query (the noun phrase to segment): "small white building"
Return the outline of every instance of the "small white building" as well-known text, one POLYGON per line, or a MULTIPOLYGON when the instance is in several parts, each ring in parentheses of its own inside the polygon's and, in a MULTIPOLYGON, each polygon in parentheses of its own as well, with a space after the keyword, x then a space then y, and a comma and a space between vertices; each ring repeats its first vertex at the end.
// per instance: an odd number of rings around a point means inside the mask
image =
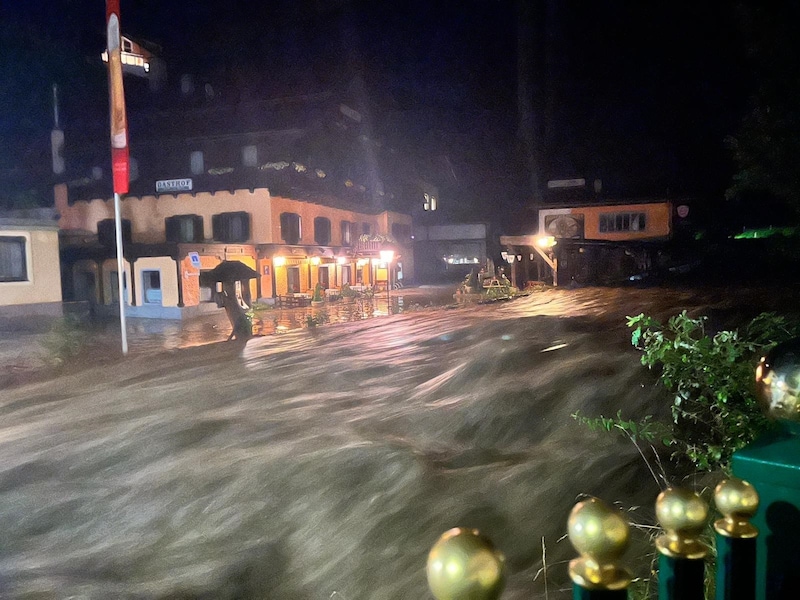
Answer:
POLYGON ((56 220, 36 215, 32 217, 26 212, 0 214, 0 317, 46 315, 58 316, 62 314, 62 295, 59 250, 59 229, 56 220))

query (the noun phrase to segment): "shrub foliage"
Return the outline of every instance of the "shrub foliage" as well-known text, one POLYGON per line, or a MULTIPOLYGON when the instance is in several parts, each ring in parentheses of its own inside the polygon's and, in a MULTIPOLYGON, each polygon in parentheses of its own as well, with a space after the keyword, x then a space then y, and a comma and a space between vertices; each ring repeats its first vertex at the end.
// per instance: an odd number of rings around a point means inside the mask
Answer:
POLYGON ((618 430, 633 438, 651 442, 660 440, 672 450, 672 458, 679 463, 689 460, 697 469, 728 471, 733 452, 751 442, 770 425, 763 414, 754 394, 754 370, 759 358, 777 344, 800 334, 798 324, 774 313, 762 313, 741 328, 711 333, 707 331, 707 317, 692 318, 684 311, 664 323, 644 314, 628 318, 627 323, 632 330, 631 344, 642 351, 641 363, 658 373, 660 383, 671 395, 671 423, 661 423, 648 416, 637 422, 623 419, 620 412, 613 418, 587 418, 577 414, 572 416, 594 429, 618 430))

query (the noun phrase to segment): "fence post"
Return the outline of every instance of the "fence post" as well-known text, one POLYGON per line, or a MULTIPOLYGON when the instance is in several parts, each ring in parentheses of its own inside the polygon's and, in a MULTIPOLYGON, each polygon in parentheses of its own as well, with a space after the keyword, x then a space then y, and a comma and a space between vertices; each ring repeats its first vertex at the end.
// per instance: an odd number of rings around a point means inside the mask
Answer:
POLYGON ((669 488, 659 494, 656 503, 656 516, 665 533, 656 539, 656 546, 659 552, 659 566, 658 587, 660 600, 704 600, 704 560, 709 548, 699 539, 708 518, 708 505, 695 493, 681 488, 669 488))
POLYGON ((429 552, 426 571, 429 588, 437 600, 497 600, 501 595, 505 582, 505 559, 502 553, 497 550, 489 539, 481 535, 476 529, 454 528, 442 534, 429 552))
POLYGON ((618 563, 629 542, 629 525, 617 510, 611 508, 596 498, 590 498, 576 504, 569 515, 568 524, 569 540, 580 556, 569 563, 569 573, 573 583, 573 600, 622 600, 627 598, 627 589, 631 581, 631 573, 618 563))
POLYGON ((732 478, 719 483, 715 490, 715 505, 723 517, 715 522, 717 558, 716 589, 716 600, 751 600, 755 599, 756 583, 756 539, 759 530, 748 521, 756 513, 759 503, 759 498, 754 486, 740 479, 732 478))

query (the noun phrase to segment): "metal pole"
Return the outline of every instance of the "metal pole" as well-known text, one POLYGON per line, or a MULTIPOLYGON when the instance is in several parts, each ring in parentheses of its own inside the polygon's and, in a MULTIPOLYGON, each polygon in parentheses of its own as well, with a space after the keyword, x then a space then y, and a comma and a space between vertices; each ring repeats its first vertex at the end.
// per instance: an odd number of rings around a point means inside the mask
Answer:
POLYGON ((656 546, 659 553, 659 599, 664 600, 704 600, 704 559, 709 550, 701 538, 708 514, 708 506, 700 496, 689 490, 678 488, 669 488, 661 492, 656 502, 656 516, 665 532, 656 539, 656 546))
POLYGON ((751 484, 740 479, 732 478, 719 483, 715 490, 715 505, 724 518, 715 521, 717 559, 716 600, 753 600, 756 596, 756 554, 758 529, 748 521, 757 511, 759 504, 758 494, 751 484))
POLYGON ((612 508, 596 498, 589 498, 574 506, 568 519, 568 532, 570 542, 581 556, 569 562, 569 574, 573 584, 573 600, 624 600, 628 594, 627 590, 632 578, 631 574, 619 561, 627 546, 629 539, 629 525, 617 509, 612 508))
POLYGON ((128 350, 125 311, 124 285, 124 277, 125 273, 124 268, 122 234, 120 202, 120 194, 114 193, 115 220, 116 247, 118 274, 118 286, 119 310, 122 350, 123 355, 128 355, 128 350))
POLYGON ((390 289, 391 283, 391 263, 387 261, 387 315, 391 315, 390 289))

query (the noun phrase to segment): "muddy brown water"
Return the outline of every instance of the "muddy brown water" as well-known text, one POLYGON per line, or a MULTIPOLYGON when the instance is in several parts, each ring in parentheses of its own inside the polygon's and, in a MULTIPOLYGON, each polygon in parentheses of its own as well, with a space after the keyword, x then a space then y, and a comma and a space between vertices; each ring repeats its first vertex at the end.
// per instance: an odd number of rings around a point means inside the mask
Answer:
MULTIPOLYGON (((564 537, 568 510, 586 493, 627 508, 633 522, 652 523, 652 503, 660 490, 633 446, 622 440, 589 432, 570 418, 571 413, 641 415, 665 412, 665 396, 630 345, 624 316, 644 312, 664 317, 684 309, 711 316, 720 327, 797 298, 790 290, 588 289, 553 290, 502 303, 430 309, 293 330, 252 339, 247 344, 221 343, 131 353, 127 359, 68 366, 37 381, 0 390, 0 597, 14 599, 284 599, 391 600, 428 598, 424 572, 427 551, 441 533, 453 526, 476 527, 492 538, 508 558, 509 578, 505 599, 570 598, 566 564, 575 554, 564 537)), ((642 534, 626 557, 632 562, 643 554, 648 542, 642 534)))

